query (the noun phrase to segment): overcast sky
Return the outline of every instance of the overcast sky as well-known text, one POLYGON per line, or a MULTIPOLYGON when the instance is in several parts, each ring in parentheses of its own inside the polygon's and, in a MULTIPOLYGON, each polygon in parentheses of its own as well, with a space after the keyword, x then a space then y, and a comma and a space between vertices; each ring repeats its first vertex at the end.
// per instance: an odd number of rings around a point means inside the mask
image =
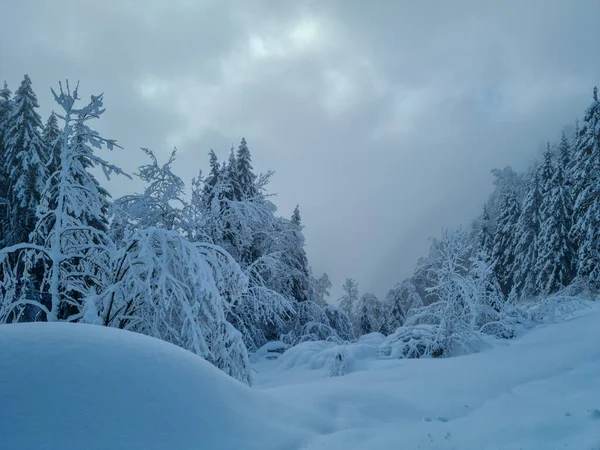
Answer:
MULTIPOLYGON (((591 99, 592 86, 600 83, 600 4, 599 0, 335 1, 71 0, 3 0, 0 6, 0 74, 14 90, 26 72, 32 79, 45 115, 53 108, 48 88, 62 79, 80 80, 83 95, 104 92, 107 111, 99 128, 126 147, 111 158, 132 173, 144 157, 138 147, 149 147, 165 158, 173 145, 180 149, 176 169, 186 182, 207 166, 207 153, 212 147, 222 159, 245 135, 258 173, 272 168, 276 173, 271 186, 280 215, 290 216, 296 203, 300 204, 310 262, 316 273, 329 272, 336 297, 344 277, 355 276, 363 290, 382 295, 395 283, 412 273, 416 259, 427 252, 429 236, 438 234, 442 227, 467 223, 477 215, 491 188, 490 169, 507 165, 522 169, 532 162, 547 139, 555 139, 563 126, 580 117, 591 99)), ((139 183, 113 179, 107 186, 114 196, 139 189, 139 183)))

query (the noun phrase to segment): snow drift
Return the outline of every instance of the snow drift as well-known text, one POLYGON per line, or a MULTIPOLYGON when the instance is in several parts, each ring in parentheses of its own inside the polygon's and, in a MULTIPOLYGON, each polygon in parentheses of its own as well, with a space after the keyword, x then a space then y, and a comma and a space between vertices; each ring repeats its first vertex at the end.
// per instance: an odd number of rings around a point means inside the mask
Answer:
POLYGON ((292 418, 289 407, 284 408, 261 392, 252 389, 229 377, 199 357, 183 349, 156 339, 130 332, 92 325, 60 323, 30 323, 0 326, 0 447, 4 450, 29 449, 82 450, 120 448, 129 450, 176 449, 266 449, 299 448, 306 433, 297 428, 303 421, 296 410, 292 418))

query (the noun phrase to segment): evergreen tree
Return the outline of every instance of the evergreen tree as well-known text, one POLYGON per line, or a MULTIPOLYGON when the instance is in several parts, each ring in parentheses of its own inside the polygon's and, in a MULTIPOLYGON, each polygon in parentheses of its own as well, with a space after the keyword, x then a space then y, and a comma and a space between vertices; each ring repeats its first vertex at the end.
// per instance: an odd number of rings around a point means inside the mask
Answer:
POLYGON ((296 206, 291 219, 289 223, 291 228, 287 251, 284 251, 282 256, 284 260, 290 268, 290 277, 292 286, 292 295, 298 301, 304 301, 308 300, 310 288, 310 277, 308 265, 308 261, 304 247, 305 241, 302 231, 301 217, 299 210, 299 206, 296 206))
POLYGON ((65 110, 63 115, 64 127, 59 135, 61 168, 49 178, 57 177, 57 183, 47 182, 41 198, 38 218, 31 243, 23 243, 4 248, 0 253, 32 256, 44 269, 40 289, 44 295, 43 299, 18 298, 10 304, 9 313, 31 305, 43 313, 48 321, 64 320, 77 321, 83 317, 84 299, 89 299, 106 289, 112 275, 110 261, 115 249, 107 235, 101 230, 89 225, 94 222, 100 222, 103 214, 103 203, 96 181, 86 169, 94 163, 102 167, 106 175, 123 172, 94 154, 94 149, 106 146, 109 150, 116 146, 114 141, 102 138, 87 125, 87 121, 99 118, 104 111, 101 96, 92 96, 89 104, 81 108, 75 107, 78 96, 78 89, 71 91, 67 82, 66 91, 61 88, 58 94, 53 90, 54 99, 65 110))
POLYGON ((598 252, 598 242, 600 242, 600 107, 597 89, 594 88, 592 105, 588 109, 585 116, 584 124, 579 133, 576 145, 576 161, 574 165, 574 193, 577 195, 574 208, 571 236, 577 247, 577 276, 589 283, 592 288, 597 289, 600 285, 600 252, 598 252))
POLYGON ((210 171, 208 177, 204 181, 203 189, 203 193, 206 198, 207 203, 210 203, 212 200, 212 195, 214 195, 214 186, 218 183, 219 179, 219 175, 221 171, 221 168, 214 150, 211 149, 209 153, 210 161, 209 159, 210 171))
POLYGON ((299 210, 299 205, 296 205, 291 218, 292 225, 293 224, 299 227, 302 227, 301 222, 301 218, 299 210))
POLYGON ((6 153, 4 143, 9 118, 11 114, 12 106, 11 93, 5 81, 4 86, 0 91, 0 246, 3 244, 4 237, 8 230, 8 194, 7 189, 8 175, 5 166, 3 162, 6 158, 6 153))
POLYGON ((238 148, 236 159, 237 169, 237 180, 240 199, 250 198, 256 195, 257 193, 255 185, 256 176, 253 172, 253 168, 251 162, 251 156, 245 138, 243 138, 238 148))
POLYGON ((344 293, 340 299, 339 304, 340 308, 350 317, 351 321, 354 321, 355 315, 355 308, 359 298, 359 294, 358 283, 352 278, 347 278, 342 285, 342 289, 344 293))
POLYGON ((476 240, 477 250, 481 252, 488 257, 488 262, 492 262, 493 253, 494 241, 493 243, 494 236, 493 232, 492 225, 489 214, 487 205, 484 205, 483 212, 479 220, 478 229, 476 240))
POLYGON ((572 201, 569 196, 569 192, 564 180, 564 165, 566 161, 559 153, 553 175, 550 181, 548 191, 543 198, 540 217, 542 221, 538 244, 539 264, 539 273, 536 285, 536 292, 546 295, 553 293, 570 283, 573 275, 573 265, 574 253, 569 238, 569 232, 571 227, 572 201))
POLYGON ((56 115, 53 111, 49 116, 43 131, 43 142, 46 147, 48 155, 52 158, 49 164, 49 173, 54 173, 60 166, 60 146, 59 139, 60 131, 56 115))
POLYGON ((36 110, 39 106, 36 96, 32 89, 30 77, 26 74, 14 97, 14 105, 11 111, 5 133, 3 171, 6 175, 6 184, 8 207, 6 234, 2 242, 6 246, 29 241, 29 235, 34 229, 36 221, 36 212, 48 175, 46 166, 49 158, 42 137, 42 125, 40 116, 36 110))
POLYGON ((570 169, 572 161, 571 152, 571 145, 564 131, 561 134, 561 138, 558 146, 557 153, 558 162, 562 168, 564 183, 567 187, 571 185, 570 174, 570 169))
MULTIPOLYGON (((543 198, 540 178, 541 177, 542 168, 534 168, 529 177, 527 188, 520 214, 515 231, 515 262, 513 268, 513 277, 519 293, 525 296, 534 295, 537 278, 538 270, 538 239, 542 220, 540 215, 542 202, 543 198)), ((505 295, 509 292, 504 291, 505 295)))
POLYGON ((380 332, 382 327, 382 305, 379 299, 374 294, 368 293, 364 293, 360 298, 355 307, 356 311, 356 328, 358 335, 362 335, 374 332, 380 332))
POLYGON ((520 210, 516 195, 513 190, 507 189, 503 196, 498 215, 496 232, 494 237, 493 264, 497 278, 502 288, 504 295, 508 295, 514 285, 513 274, 515 259, 515 240, 517 225, 520 214, 520 210))
POLYGON ((231 148, 228 161, 223 164, 220 176, 222 183, 225 198, 232 201, 241 201, 241 194, 238 175, 236 156, 233 148, 231 148))

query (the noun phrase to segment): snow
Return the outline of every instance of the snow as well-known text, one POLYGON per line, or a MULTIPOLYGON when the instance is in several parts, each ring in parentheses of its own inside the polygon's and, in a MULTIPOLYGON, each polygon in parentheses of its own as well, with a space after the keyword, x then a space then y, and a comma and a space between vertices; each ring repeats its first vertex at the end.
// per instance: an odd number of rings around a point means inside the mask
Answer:
MULTIPOLYGON (((363 360, 361 365, 345 376, 327 378, 327 369, 321 361, 326 349, 315 352, 316 342, 312 347, 304 345, 308 353, 314 351, 313 365, 296 355, 299 346, 288 351, 277 361, 257 365, 256 385, 289 405, 301 405, 319 415, 332 431, 328 434, 316 436, 303 448, 335 450, 340 449, 489 449, 516 450, 559 449, 597 450, 600 446, 600 413, 596 412, 600 406, 600 306, 596 304, 583 315, 559 324, 541 326, 512 341, 497 341, 494 347, 480 353, 458 357, 441 359, 363 360), (296 365, 290 366, 288 353, 293 354, 296 365)), ((347 346, 348 354, 355 355, 353 348, 366 345, 362 343, 347 346)), ((336 344, 328 344, 332 350, 336 344)))
POLYGON ((7 450, 25 449, 64 450, 83 450, 120 448, 129 450, 176 449, 297 449, 313 432, 314 425, 296 410, 293 416, 267 395, 229 377, 196 355, 168 343, 135 333, 93 325, 61 323, 30 323, 0 326, 0 449, 7 450), (277 420, 271 421, 267 415, 277 410, 277 420))
POLYGON ((0 427, 1 449, 103 449, 107 448, 144 449, 267 449, 342 450, 362 449, 515 450, 557 449, 598 450, 600 439, 600 305, 595 304, 582 315, 558 324, 542 325, 511 341, 498 341, 481 353, 442 359, 385 359, 377 352, 383 337, 374 334, 346 346, 328 342, 304 343, 290 349, 277 359, 256 358, 255 387, 251 388, 226 376, 196 355, 162 341, 129 332, 92 325, 59 323, 37 323, 0 326, 0 427), (351 362, 345 375, 329 377, 329 363, 342 350, 351 362))

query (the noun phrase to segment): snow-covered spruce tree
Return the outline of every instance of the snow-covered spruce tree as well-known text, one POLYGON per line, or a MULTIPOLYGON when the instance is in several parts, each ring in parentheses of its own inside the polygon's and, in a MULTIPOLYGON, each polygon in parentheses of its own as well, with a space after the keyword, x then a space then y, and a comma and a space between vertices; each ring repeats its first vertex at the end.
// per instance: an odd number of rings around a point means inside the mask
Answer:
POLYGON ((249 280, 249 289, 239 302, 228 312, 228 318, 242 333, 246 344, 250 350, 260 347, 269 340, 276 339, 289 328, 288 324, 295 312, 294 303, 307 301, 312 295, 301 224, 275 215, 276 209, 265 189, 273 172, 257 176, 252 171, 249 151, 244 140, 237 155, 232 151, 227 162, 218 169, 218 161, 211 151, 211 170, 206 180, 197 179, 186 217, 196 217, 185 227, 192 240, 204 239, 221 246, 239 263, 249 280), (254 187, 247 187, 251 181, 254 187))
POLYGON ((355 317, 356 305, 359 299, 359 292, 358 283, 352 278, 346 278, 342 286, 343 295, 339 300, 339 305, 341 309, 345 312, 353 323, 355 322, 355 317))
POLYGON ((3 237, 7 234, 8 204, 7 181, 8 176, 5 170, 4 164, 1 162, 6 160, 6 153, 4 143, 8 122, 12 108, 11 92, 4 81, 4 85, 0 92, 0 246, 2 246, 4 240, 3 237))
POLYGON ((494 237, 493 264, 497 277, 505 297, 511 291, 514 282, 513 277, 513 273, 516 253, 515 255, 517 228, 520 212, 520 207, 515 192, 508 188, 503 196, 501 206, 497 216, 496 231, 494 237))
POLYGON ((27 74, 15 94, 11 111, 9 116, 4 135, 4 147, 3 172, 6 177, 6 199, 8 204, 7 215, 6 233, 3 239, 3 245, 8 246, 29 241, 29 236, 35 227, 37 206, 40 202, 41 195, 48 177, 47 166, 49 158, 48 153, 42 138, 42 124, 40 116, 36 110, 39 106, 36 96, 32 89, 31 80, 27 74))
POLYGON ((329 321, 330 326, 334 329, 337 335, 343 341, 351 341, 354 337, 354 332, 352 323, 350 318, 340 307, 333 305, 327 305, 324 309, 329 321))
POLYGON ((383 314, 381 301, 373 294, 369 293, 365 293, 360 298, 356 304, 355 308, 356 314, 356 324, 355 328, 358 335, 362 335, 374 332, 380 332, 382 329, 383 314))
MULTIPOLYGON (((553 172, 547 184, 541 207, 541 227, 538 242, 538 276, 536 282, 536 292, 542 295, 551 294, 570 284, 574 274, 573 268, 574 258, 574 252, 569 238, 572 216, 572 200, 564 176, 564 158, 559 154, 554 167, 550 166, 553 172)), ((545 160, 548 159, 548 150, 545 155, 545 160)), ((545 161, 544 166, 548 165, 545 161)))
POLYGON ((475 243, 477 251, 481 252, 488 256, 490 263, 493 260, 494 232, 487 205, 484 205, 483 212, 476 225, 476 241, 475 243))
POLYGON ((577 196, 574 207, 573 224, 571 235, 577 249, 577 277, 587 283, 593 290, 600 289, 600 254, 598 250, 598 242, 600 242, 600 121, 600 105, 597 88, 594 88, 592 105, 587 110, 582 127, 576 142, 576 150, 573 176, 574 192, 577 196))
POLYGON ((490 172, 494 175, 494 190, 490 195, 486 204, 487 211, 489 215, 491 229, 495 232, 498 218, 502 209, 503 202, 507 192, 512 192, 515 196, 519 204, 521 203, 526 191, 526 181, 509 166, 502 169, 494 169, 490 172))
MULTIPOLYGON (((205 201, 209 204, 212 200, 211 195, 214 195, 214 186, 217 184, 221 170, 221 167, 219 163, 215 152, 211 149, 209 153, 210 160, 209 161, 210 167, 210 171, 208 176, 204 182, 203 193, 206 197, 205 201)), ((198 180, 201 180, 201 177, 198 177, 198 180)))
POLYGON ((113 233, 116 240, 127 238, 134 230, 154 227, 169 230, 179 230, 183 226, 184 188, 184 182, 172 172, 172 167, 176 154, 176 148, 172 151, 170 157, 165 164, 159 165, 157 159, 151 150, 142 147, 143 152, 150 157, 152 163, 139 166, 137 176, 146 183, 143 193, 127 195, 116 200, 112 206, 113 218, 113 233))
POLYGON ((50 159, 48 163, 48 171, 50 174, 59 170, 60 164, 60 130, 58 124, 58 120, 54 111, 49 116, 43 130, 42 138, 47 151, 47 153, 50 159))
POLYGON ((382 306, 384 323, 382 332, 386 334, 391 334, 399 327, 403 325, 407 317, 411 315, 413 310, 424 306, 423 301, 414 284, 412 279, 407 279, 392 288, 387 294, 382 306))
MULTIPOLYGON (((514 266, 508 266, 508 272, 512 271, 512 277, 519 293, 526 298, 536 294, 536 284, 539 271, 538 242, 541 226, 541 209, 543 196, 540 178, 540 169, 534 168, 529 175, 526 192, 520 214, 513 232, 514 252, 514 266)), ((504 242, 510 242, 510 233, 503 234, 504 242)), ((509 229, 513 216, 509 214, 506 218, 509 229)), ((510 288, 503 292, 508 293, 510 288)), ((501 276, 506 277, 506 272, 501 276)))
MULTIPOLYGON (((558 145, 557 152, 557 164, 560 164, 562 168, 564 181, 565 186, 570 187, 572 183, 571 182, 571 177, 570 168, 572 164, 572 147, 564 131, 563 131, 558 145)), ((571 195, 571 192, 568 193, 571 195)))
POLYGON ((302 232, 302 227, 301 218, 298 205, 296 206, 293 213, 291 220, 279 219, 277 229, 281 235, 271 250, 280 252, 282 261, 288 268, 289 279, 288 284, 283 293, 289 292, 294 299, 299 302, 308 301, 312 289, 306 253, 304 248, 305 244, 304 236, 302 232))
POLYGON ((116 260, 113 282, 110 288, 97 303, 103 324, 141 333, 167 341, 198 354, 233 377, 250 384, 251 376, 247 353, 240 333, 225 319, 226 309, 231 306, 222 298, 220 291, 246 280, 240 268, 218 248, 203 245, 199 247, 187 241, 178 232, 157 228, 148 228, 133 232, 116 260), (223 264, 228 264, 227 271, 223 272, 223 264), (223 284, 233 279, 234 284, 223 284))
POLYGON ((83 300, 106 289, 111 277, 110 261, 115 249, 104 231, 90 224, 102 222, 105 204, 97 182, 86 168, 96 165, 102 168, 107 177, 112 173, 123 174, 121 170, 97 156, 94 151, 104 146, 111 150, 116 145, 115 141, 103 138, 86 124, 91 120, 100 118, 104 111, 101 96, 92 96, 87 106, 77 107, 78 87, 72 92, 67 81, 66 91, 61 84, 59 93, 52 90, 55 100, 65 112, 57 117, 64 123, 59 137, 60 147, 60 168, 49 176, 38 209, 38 218, 32 236, 32 243, 17 244, 0 250, 3 255, 14 253, 33 258, 43 266, 43 276, 40 288, 43 299, 20 298, 9 306, 9 312, 30 305, 40 310, 48 321, 64 320, 77 321, 83 317, 84 304, 83 300))
POLYGON ((255 182, 256 180, 256 176, 253 172, 253 168, 251 162, 251 155, 244 137, 242 140, 238 148, 236 158, 236 164, 235 166, 237 170, 236 177, 238 182, 237 185, 239 189, 239 196, 241 200, 254 197, 257 193, 255 182))

